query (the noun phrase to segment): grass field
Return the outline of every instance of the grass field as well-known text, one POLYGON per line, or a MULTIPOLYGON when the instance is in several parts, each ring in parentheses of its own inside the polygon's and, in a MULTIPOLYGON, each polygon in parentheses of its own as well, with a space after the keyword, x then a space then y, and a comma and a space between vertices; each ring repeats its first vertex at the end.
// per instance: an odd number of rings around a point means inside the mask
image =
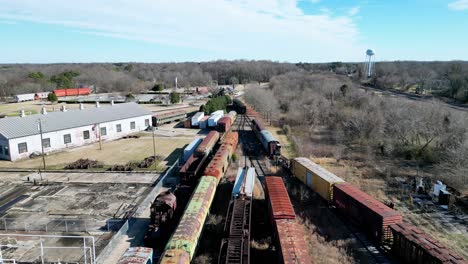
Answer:
MULTIPOLYGON (((123 165, 131 161, 140 161, 149 156, 153 156, 153 142, 150 136, 137 139, 122 139, 114 141, 103 142, 101 151, 99 148, 99 143, 71 149, 51 154, 46 156, 46 164, 48 169, 62 169, 64 166, 81 158, 86 158, 96 160, 106 165, 123 165)), ((181 154, 183 147, 191 142, 191 139, 183 138, 156 137, 156 155, 160 155, 166 158, 159 166, 163 166, 167 163, 172 163, 181 154)), ((24 168, 37 169, 42 167, 42 158, 35 158, 33 159, 26 159, 13 162, 7 161, 0 161, 0 168, 24 168)))

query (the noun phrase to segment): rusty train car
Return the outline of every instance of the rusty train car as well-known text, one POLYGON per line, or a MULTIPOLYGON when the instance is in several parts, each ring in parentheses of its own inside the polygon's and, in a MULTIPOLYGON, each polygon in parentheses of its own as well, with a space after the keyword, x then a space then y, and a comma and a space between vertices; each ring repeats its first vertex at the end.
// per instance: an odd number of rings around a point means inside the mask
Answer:
POLYGON ((215 131, 210 131, 210 132, 197 147, 192 155, 188 159, 181 168, 179 172, 180 178, 183 181, 189 181, 196 178, 196 177, 202 170, 209 156, 220 137, 219 133, 215 131))
POLYGON ((168 191, 158 195, 155 200, 151 205, 150 210, 150 215, 151 223, 155 225, 159 226, 171 220, 177 207, 177 200, 175 195, 172 192, 168 191))
POLYGON ((308 252, 308 246, 305 240, 305 234, 302 226, 297 222, 295 213, 285 186, 282 177, 267 176, 265 179, 265 185, 269 203, 269 209, 275 232, 275 236, 279 249, 279 263, 292 264, 308 264, 312 263, 312 259, 308 252))
POLYGON ((75 88, 57 89, 52 92, 58 97, 72 96, 89 95, 91 94, 91 88, 83 87, 85 88, 75 88))
POLYGON ((188 264, 193 258, 201 236, 204 223, 209 212, 209 209, 213 201, 217 186, 219 182, 224 175, 232 155, 237 147, 238 140, 238 136, 237 132, 227 132, 218 150, 204 172, 204 176, 202 176, 192 196, 176 229, 166 245, 159 263, 168 264, 188 264))
POLYGON ((159 113, 154 113, 152 117, 152 123, 154 127, 160 126, 160 125, 173 122, 174 121, 180 121, 185 119, 186 118, 186 114, 185 110, 176 110, 172 111, 159 113))
POLYGON ((461 263, 468 264, 465 260, 422 231, 411 225, 403 222, 403 217, 397 212, 359 189, 306 158, 294 158, 289 163, 289 167, 294 177, 298 179, 337 209, 337 211, 353 224, 358 227, 368 235, 372 240, 378 244, 385 242, 391 242, 391 253, 405 263, 424 263, 439 264, 446 263, 457 264, 461 263))

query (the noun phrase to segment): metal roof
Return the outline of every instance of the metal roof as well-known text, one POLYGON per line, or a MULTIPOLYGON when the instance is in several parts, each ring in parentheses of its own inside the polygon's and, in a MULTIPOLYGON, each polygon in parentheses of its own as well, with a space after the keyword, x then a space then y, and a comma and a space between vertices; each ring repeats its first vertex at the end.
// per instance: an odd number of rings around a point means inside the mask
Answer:
POLYGON ((52 132, 79 127, 114 121, 153 114, 144 108, 135 103, 124 103, 111 106, 91 107, 85 108, 81 110, 68 110, 65 112, 50 112, 46 114, 38 114, 21 117, 9 117, 0 119, 0 135, 8 139, 16 138, 39 134, 38 121, 41 118, 43 133, 52 132))

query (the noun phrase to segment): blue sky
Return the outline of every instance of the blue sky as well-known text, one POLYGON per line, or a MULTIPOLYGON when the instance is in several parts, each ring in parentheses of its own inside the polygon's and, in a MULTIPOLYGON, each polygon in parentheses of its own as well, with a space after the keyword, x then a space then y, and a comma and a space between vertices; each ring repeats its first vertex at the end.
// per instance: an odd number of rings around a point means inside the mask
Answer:
POLYGON ((263 59, 294 62, 360 61, 364 59, 365 49, 370 48, 376 50, 376 60, 468 60, 468 0, 345 0, 122 0, 86 0, 74 1, 52 0, 0 0, 0 63, 108 62, 118 62, 123 61, 144 62, 204 61, 220 59, 263 59))

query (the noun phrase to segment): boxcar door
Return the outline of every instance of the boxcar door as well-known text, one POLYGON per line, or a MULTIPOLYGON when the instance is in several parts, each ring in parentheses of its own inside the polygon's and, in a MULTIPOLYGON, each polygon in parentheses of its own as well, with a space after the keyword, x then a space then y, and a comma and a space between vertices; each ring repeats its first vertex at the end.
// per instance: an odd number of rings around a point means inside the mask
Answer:
POLYGON ((312 187, 312 173, 309 171, 307 171, 306 174, 306 185, 310 187, 311 189, 312 187))

